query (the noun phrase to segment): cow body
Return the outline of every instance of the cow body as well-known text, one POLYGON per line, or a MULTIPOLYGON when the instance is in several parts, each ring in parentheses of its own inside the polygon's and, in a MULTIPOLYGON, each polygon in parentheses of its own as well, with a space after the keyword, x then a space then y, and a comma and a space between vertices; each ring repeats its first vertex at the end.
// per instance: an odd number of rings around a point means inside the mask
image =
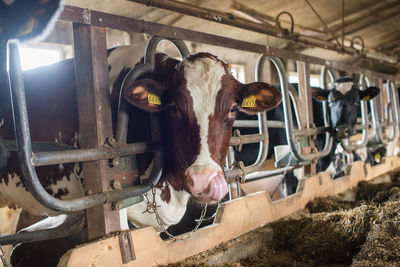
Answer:
MULTIPOLYGON (((181 219, 186 209, 186 205, 190 196, 202 203, 216 203, 227 193, 227 186, 222 169, 229 142, 233 122, 238 110, 253 113, 275 107, 280 101, 281 97, 278 90, 265 83, 241 84, 233 78, 226 63, 207 53, 201 53, 187 58, 183 62, 170 58, 163 54, 156 54, 156 72, 150 77, 142 77, 127 87, 124 96, 130 106, 130 112, 135 113, 133 122, 129 124, 128 143, 142 141, 143 133, 135 137, 134 129, 140 122, 139 114, 144 116, 150 112, 160 112, 162 135, 161 142, 166 154, 162 177, 155 189, 155 197, 162 223, 165 228, 181 219), (257 99, 252 107, 240 108, 241 101, 250 95, 257 99), (161 98, 161 105, 149 103, 147 98, 150 93, 161 98)), ((74 70, 74 60, 66 60, 56 64, 25 72, 24 77, 32 141, 52 142, 77 148, 79 147, 79 131, 74 70)), ((84 195, 81 169, 78 164, 63 164, 36 168, 38 176, 42 184, 52 196, 63 199, 71 199, 84 195)), ((31 196, 20 179, 20 174, 15 153, 13 153, 6 173, 0 179, 0 203, 4 205, 15 204, 36 215, 56 215, 57 213, 42 206, 31 196)), ((121 62, 109 60, 109 70, 113 75, 110 79, 110 98, 115 120, 121 79, 130 68, 132 63, 127 60, 121 62)), ((129 220, 134 224, 141 226, 153 225, 157 230, 162 230, 153 213, 146 212, 147 200, 128 208, 126 212, 129 220)), ((5 139, 14 139, 11 110, 4 119, 4 124, 0 130, 0 135, 5 139)), ((114 49, 109 52, 109 59, 128 58, 134 50, 123 47, 114 49)), ((145 176, 152 159, 146 154, 138 157, 140 173, 145 176)), ((148 199, 152 200, 151 192, 148 199)))

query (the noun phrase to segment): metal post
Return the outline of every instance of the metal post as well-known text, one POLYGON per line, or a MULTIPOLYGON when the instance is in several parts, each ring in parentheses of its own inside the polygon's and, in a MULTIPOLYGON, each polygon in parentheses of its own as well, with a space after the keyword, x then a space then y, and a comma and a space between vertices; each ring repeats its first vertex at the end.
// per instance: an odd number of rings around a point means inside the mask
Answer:
MULTIPOLYGON (((314 123, 312 104, 312 98, 310 84, 310 70, 309 63, 301 61, 296 61, 297 68, 299 81, 299 99, 302 104, 300 108, 301 120, 300 125, 301 125, 300 129, 309 129, 314 123)), ((310 137, 307 138, 307 143, 302 152, 306 154, 311 152, 315 149, 314 143, 310 137)), ((309 165, 305 166, 305 173, 310 175, 316 173, 316 162, 312 163, 309 165)))
MULTIPOLYGON (((105 28, 95 27, 83 24, 74 24, 73 25, 75 56, 75 66, 77 90, 79 117, 79 127, 80 131, 79 135, 80 145, 83 148, 101 147, 107 138, 113 135, 112 131, 111 108, 109 94, 108 67, 106 52, 106 37, 105 28)), ((87 210, 88 236, 90 240, 107 234, 113 231, 120 230, 119 212, 111 210, 111 204, 99 206, 87 210)), ((96 161, 83 163, 83 172, 85 179, 85 190, 90 194, 109 190, 111 180, 114 176, 112 169, 108 165, 108 160, 96 161)))

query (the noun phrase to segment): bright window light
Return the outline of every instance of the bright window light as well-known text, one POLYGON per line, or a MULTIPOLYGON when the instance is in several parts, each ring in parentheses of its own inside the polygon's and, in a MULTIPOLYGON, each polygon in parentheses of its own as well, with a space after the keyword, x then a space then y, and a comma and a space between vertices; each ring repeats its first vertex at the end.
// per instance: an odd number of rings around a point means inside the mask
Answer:
POLYGON ((22 70, 26 70, 38 67, 55 63, 62 60, 60 59, 62 59, 60 50, 55 49, 35 48, 25 47, 21 47, 19 48, 21 59, 22 70))
POLYGON ((245 76, 245 72, 244 67, 243 65, 231 64, 231 72, 233 77, 239 81, 239 82, 244 83, 246 82, 245 76))
POLYGON ((295 74, 290 74, 289 77, 289 83, 298 83, 298 78, 297 73, 295 74))
POLYGON ((312 77, 311 75, 310 80, 310 85, 313 87, 320 87, 320 81, 319 77, 312 77))
MULTIPOLYGON (((319 76, 317 75, 310 75, 310 86, 315 87, 320 87, 320 83, 319 76)), ((290 72, 292 73, 289 73, 289 83, 297 83, 299 82, 298 78, 298 74, 294 72, 290 72)))

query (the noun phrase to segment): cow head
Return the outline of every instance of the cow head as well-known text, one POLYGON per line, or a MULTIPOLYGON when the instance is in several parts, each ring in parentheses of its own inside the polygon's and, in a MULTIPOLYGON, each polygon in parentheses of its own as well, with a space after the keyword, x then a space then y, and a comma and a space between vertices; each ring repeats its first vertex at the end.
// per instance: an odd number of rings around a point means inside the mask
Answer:
POLYGON ((361 91, 351 78, 340 78, 335 81, 333 88, 326 90, 319 88, 313 88, 312 93, 315 100, 328 102, 328 109, 330 120, 330 126, 335 135, 339 139, 346 138, 352 135, 354 131, 353 129, 356 123, 357 117, 357 112, 360 107, 360 100, 369 100, 377 96, 380 91, 380 89, 376 87, 369 87, 361 91))
POLYGON ((182 62, 157 53, 156 60, 156 73, 153 79, 140 79, 125 88, 123 93, 126 100, 131 104, 141 109, 151 112, 161 112, 163 143, 166 153, 166 161, 163 176, 177 190, 185 189, 197 200, 201 202, 210 203, 221 200, 227 193, 227 185, 223 173, 223 167, 236 114, 240 111, 252 114, 277 107, 281 100, 280 91, 267 83, 257 82, 244 85, 233 78, 229 65, 208 53, 199 53, 185 58, 182 62))

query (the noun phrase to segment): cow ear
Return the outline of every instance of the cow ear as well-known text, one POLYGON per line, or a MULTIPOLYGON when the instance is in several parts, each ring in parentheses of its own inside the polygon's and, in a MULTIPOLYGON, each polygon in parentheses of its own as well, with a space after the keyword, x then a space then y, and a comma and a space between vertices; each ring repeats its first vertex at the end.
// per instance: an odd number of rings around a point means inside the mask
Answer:
POLYGON ((320 101, 327 101, 329 93, 329 91, 321 88, 316 87, 312 87, 312 95, 315 100, 320 101))
POLYGON ((163 101, 162 99, 163 93, 166 89, 166 86, 162 83, 154 80, 148 79, 142 79, 136 81, 128 86, 124 88, 123 94, 124 98, 128 103, 141 109, 150 112, 157 112, 161 110, 163 105, 163 101))
POLYGON ((279 105, 282 99, 280 91, 271 85, 266 83, 260 82, 253 82, 255 83, 244 84, 240 84, 238 90, 238 94, 237 101, 240 107, 242 112, 249 114, 255 114, 258 112, 267 111, 272 109, 279 105))
POLYGON ((380 91, 380 88, 372 86, 373 87, 368 87, 368 88, 362 91, 363 90, 359 90, 360 99, 366 101, 372 99, 378 95, 380 91))

